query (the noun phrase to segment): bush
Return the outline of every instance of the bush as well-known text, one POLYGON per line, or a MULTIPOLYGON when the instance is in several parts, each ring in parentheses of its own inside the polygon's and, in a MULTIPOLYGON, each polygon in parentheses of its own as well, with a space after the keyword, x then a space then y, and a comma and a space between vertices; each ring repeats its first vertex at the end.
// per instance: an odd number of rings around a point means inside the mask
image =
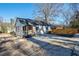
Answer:
POLYGON ((73 34, 77 33, 77 29, 70 28, 66 28, 64 29, 52 29, 52 31, 51 32, 55 34, 73 34))
POLYGON ((16 36, 16 33, 14 31, 9 33, 12 34, 10 35, 16 36))
POLYGON ((7 27, 3 26, 1 28, 1 32, 3 33, 7 33, 7 27))
POLYGON ((1 31, 0 31, 1 34, 3 32, 1 31))

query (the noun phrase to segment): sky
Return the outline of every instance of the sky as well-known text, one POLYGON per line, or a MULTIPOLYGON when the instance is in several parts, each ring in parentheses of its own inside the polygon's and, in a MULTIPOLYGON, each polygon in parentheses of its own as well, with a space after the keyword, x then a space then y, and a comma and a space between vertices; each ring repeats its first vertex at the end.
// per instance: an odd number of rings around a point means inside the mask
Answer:
POLYGON ((21 3, 17 4, 19 3, 13 3, 15 4, 11 3, 0 3, 0 17, 2 17, 7 21, 9 21, 11 17, 12 18, 16 17, 29 18, 33 18, 33 13, 35 12, 33 12, 35 9, 36 8, 34 4, 30 3, 25 3, 27 4, 21 3))
MULTIPOLYGON (((35 4, 33 3, 0 3, 0 17, 4 17, 3 18, 6 22, 10 22, 10 19, 13 18, 17 17, 26 18, 34 19, 35 15, 37 16, 35 13, 36 8, 37 8, 35 4)), ((59 24, 60 23, 61 25, 61 22, 64 22, 62 17, 58 17, 60 18, 55 18, 56 22, 54 22, 59 24)), ((65 11, 68 7, 66 3, 66 6, 63 7, 65 7, 64 9, 65 11)))

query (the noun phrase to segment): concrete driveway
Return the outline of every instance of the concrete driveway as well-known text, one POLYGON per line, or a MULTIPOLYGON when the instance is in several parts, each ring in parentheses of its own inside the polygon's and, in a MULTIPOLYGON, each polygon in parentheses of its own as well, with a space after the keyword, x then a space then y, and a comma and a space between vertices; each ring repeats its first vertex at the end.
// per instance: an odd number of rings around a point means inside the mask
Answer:
MULTIPOLYGON (((47 54, 53 56, 64 56, 77 55, 74 53, 73 52, 73 47, 76 46, 72 43, 77 43, 78 42, 79 44, 78 40, 79 41, 78 39, 73 40, 73 38, 63 37, 54 35, 46 34, 44 35, 39 35, 35 37, 29 38, 27 39, 30 41, 37 44, 38 46, 39 44, 39 48, 40 47, 47 51, 47 54)), ((78 52, 79 52, 78 50, 77 54, 78 52)))

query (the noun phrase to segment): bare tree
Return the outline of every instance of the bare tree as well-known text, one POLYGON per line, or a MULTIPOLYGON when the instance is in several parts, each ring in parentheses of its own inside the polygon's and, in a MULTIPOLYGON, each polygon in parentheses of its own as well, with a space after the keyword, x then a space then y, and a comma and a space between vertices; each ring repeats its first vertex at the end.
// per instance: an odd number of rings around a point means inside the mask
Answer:
POLYGON ((7 26, 5 22, 4 21, 3 17, 0 17, 0 27, 1 27, 0 31, 4 33, 8 32, 7 31, 7 26))
MULTIPOLYGON (((52 22, 54 17, 56 21, 56 18, 60 17, 63 18, 64 22, 63 21, 63 25, 69 25, 70 22, 73 16, 77 9, 78 10, 79 9, 78 6, 78 4, 70 4, 72 3, 68 4, 64 4, 54 3, 42 3, 44 4, 40 4, 36 5, 38 6, 38 12, 39 16, 43 18, 47 24, 48 23, 50 22, 50 19, 52 19, 52 22)), ((60 18, 59 20, 61 20, 60 18)))
POLYGON ((79 28, 79 4, 75 3, 76 4, 70 4, 73 11, 73 16, 71 18, 70 25, 69 23, 70 27, 77 28, 79 28))
POLYGON ((62 4, 58 4, 52 3, 54 4, 50 3, 44 3, 42 4, 38 4, 38 12, 41 17, 43 17, 43 18, 47 24, 48 22, 49 24, 49 19, 52 18, 54 17, 52 16, 54 16, 59 13, 57 13, 59 6, 60 5, 62 4))
POLYGON ((2 17, 0 17, 0 30, 1 32, 2 24, 2 17))
POLYGON ((42 17, 38 16, 36 16, 35 19, 37 21, 41 21, 42 19, 42 17))
POLYGON ((64 25, 68 25, 71 17, 71 14, 68 14, 71 12, 64 11, 66 12, 62 12, 64 20, 64 25))
POLYGON ((11 24, 10 28, 11 26, 11 31, 14 31, 14 21, 15 23, 14 19, 10 19, 10 24, 11 24))
POLYGON ((3 19, 4 18, 0 17, 0 26, 3 22, 3 19))
POLYGON ((64 21, 63 25, 69 25, 70 20, 73 15, 73 12, 71 7, 70 4, 63 4, 61 11, 60 9, 60 14, 64 21))
MULTIPOLYGON (((59 8, 59 12, 58 16, 62 18, 63 18, 64 22, 63 21, 63 25, 69 25, 70 22, 74 16, 74 15, 77 11, 79 8, 78 9, 78 4, 74 4, 68 3, 70 4, 63 4, 62 7, 59 8)), ((61 5, 60 4, 60 6, 61 6, 61 5)))
POLYGON ((77 3, 71 3, 70 6, 72 10, 74 13, 79 10, 79 4, 77 3))

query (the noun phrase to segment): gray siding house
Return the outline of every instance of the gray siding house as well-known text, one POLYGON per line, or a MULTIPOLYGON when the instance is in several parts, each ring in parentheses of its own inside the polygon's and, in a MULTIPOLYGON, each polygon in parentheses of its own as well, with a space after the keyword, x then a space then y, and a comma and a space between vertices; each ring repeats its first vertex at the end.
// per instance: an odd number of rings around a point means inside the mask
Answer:
POLYGON ((16 19, 15 26, 16 30, 15 31, 17 36, 23 37, 24 36, 38 34, 44 34, 48 32, 50 29, 51 31, 51 25, 47 24, 46 23, 42 21, 38 21, 30 19, 20 18, 17 17, 16 19))

